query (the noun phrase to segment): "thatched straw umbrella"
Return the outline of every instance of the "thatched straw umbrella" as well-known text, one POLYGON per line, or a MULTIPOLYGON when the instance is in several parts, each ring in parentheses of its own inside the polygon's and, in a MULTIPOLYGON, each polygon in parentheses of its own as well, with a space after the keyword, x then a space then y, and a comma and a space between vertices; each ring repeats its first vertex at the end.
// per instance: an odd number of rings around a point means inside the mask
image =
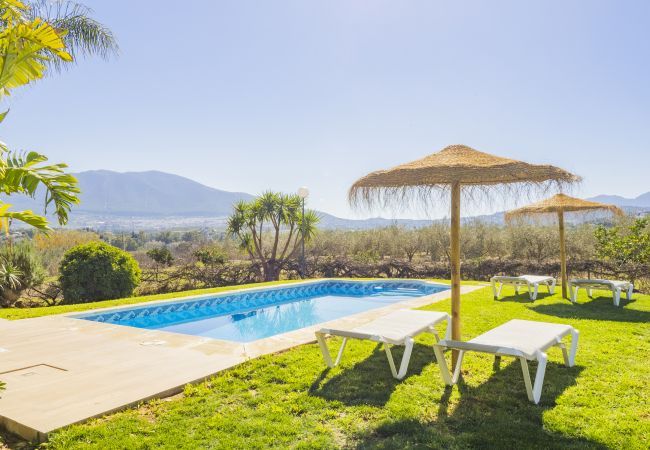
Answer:
POLYGON ((613 205, 595 202, 572 197, 562 194, 558 194, 552 197, 506 213, 506 220, 511 221, 518 217, 549 214, 557 214, 559 229, 562 294, 564 298, 568 298, 567 285, 566 260, 566 249, 564 215, 565 212, 574 212, 581 213, 593 211, 608 211, 616 215, 622 215, 623 211, 619 208, 613 205))
POLYGON ((414 200, 422 200, 426 202, 436 190, 451 190, 451 270, 452 292, 452 337, 456 340, 461 340, 460 313, 460 215, 461 189, 465 190, 473 188, 484 189, 501 185, 520 187, 547 187, 551 184, 561 185, 578 181, 578 177, 557 167, 546 165, 534 165, 481 152, 463 145, 451 145, 438 152, 418 160, 389 169, 373 172, 358 180, 350 187, 349 200, 353 206, 364 204, 368 206, 391 204, 395 206, 401 206, 414 200))

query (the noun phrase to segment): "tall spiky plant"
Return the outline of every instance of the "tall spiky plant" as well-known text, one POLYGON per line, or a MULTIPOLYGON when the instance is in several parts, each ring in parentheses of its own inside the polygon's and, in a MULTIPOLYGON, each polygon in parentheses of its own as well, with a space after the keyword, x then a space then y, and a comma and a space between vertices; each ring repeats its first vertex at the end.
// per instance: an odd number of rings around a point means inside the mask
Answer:
POLYGON ((300 247, 304 233, 304 241, 309 241, 315 233, 319 217, 313 210, 305 211, 304 220, 301 211, 301 198, 296 195, 288 195, 269 191, 264 193, 250 202, 241 201, 235 205, 233 214, 228 219, 228 233, 239 240, 241 248, 247 252, 253 262, 257 262, 261 265, 265 281, 277 280, 288 259, 295 257, 300 247))

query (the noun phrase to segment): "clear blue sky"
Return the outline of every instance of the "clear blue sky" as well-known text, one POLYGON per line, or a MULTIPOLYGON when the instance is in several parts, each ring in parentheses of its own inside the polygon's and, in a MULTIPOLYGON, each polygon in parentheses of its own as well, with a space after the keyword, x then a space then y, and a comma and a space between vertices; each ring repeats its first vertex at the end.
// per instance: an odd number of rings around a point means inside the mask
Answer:
POLYGON ((606 193, 634 196, 650 190, 650 1, 423 1, 332 0, 324 1, 209 1, 95 0, 84 2, 95 10, 95 16, 114 31, 122 49, 119 57, 106 63, 100 60, 81 61, 78 67, 16 93, 10 101, 11 113, 3 125, 3 139, 14 148, 39 150, 57 161, 67 161, 73 170, 110 169, 119 171, 162 170, 182 175, 221 189, 258 193, 267 189, 293 191, 304 184, 311 188, 310 206, 341 216, 358 217, 347 208, 346 190, 353 181, 368 172, 416 159, 452 143, 464 143, 480 150, 537 163, 553 163, 586 177, 577 194, 584 196, 606 193))

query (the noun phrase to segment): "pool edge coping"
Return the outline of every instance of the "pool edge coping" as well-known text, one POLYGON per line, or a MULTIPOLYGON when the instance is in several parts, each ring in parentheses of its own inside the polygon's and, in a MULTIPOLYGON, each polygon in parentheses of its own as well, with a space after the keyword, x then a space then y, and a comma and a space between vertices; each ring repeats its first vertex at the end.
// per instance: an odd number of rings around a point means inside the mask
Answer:
MULTIPOLYGON (((121 406, 99 410, 90 415, 72 420, 65 424, 39 429, 26 423, 20 423, 7 416, 0 415, 4 426, 28 439, 46 440, 49 433, 71 425, 82 423, 91 419, 101 417, 136 406, 142 402, 158 398, 165 398, 183 391, 185 386, 202 382, 244 362, 263 356, 277 354, 298 346, 316 342, 314 331, 325 326, 334 326, 338 323, 350 326, 360 325, 394 310, 403 309, 411 309, 430 305, 448 299, 451 295, 451 290, 447 289, 440 292, 409 299, 351 315, 247 343, 214 339, 155 330, 152 334, 179 336, 185 336, 188 342, 200 339, 216 345, 223 344, 240 346, 242 359, 227 364, 215 371, 209 368, 198 377, 185 380, 179 384, 171 384, 163 390, 149 393, 136 399, 132 398, 124 401, 121 406)), ((35 323, 42 321, 63 322, 76 318, 70 316, 80 312, 73 312, 28 319, 25 320, 35 323)), ((340 280, 336 278, 321 278, 297 283, 285 283, 275 286, 256 287, 224 292, 243 292, 258 289, 278 288, 327 280, 340 280)), ((87 321, 97 325, 97 331, 107 326, 131 329, 134 342, 142 339, 137 335, 146 330, 131 327, 87 321)), ((486 287, 479 285, 461 286, 461 293, 465 294, 486 287)), ((127 308, 133 305, 123 305, 109 308, 97 308, 98 311, 127 308)), ((405 279, 355 280, 359 282, 364 282, 397 280, 404 281, 405 279)), ((186 297, 182 300, 216 295, 212 293, 186 297)), ((147 305, 178 300, 176 299, 165 299, 153 302, 147 302, 147 305)), ((420 279, 422 282, 439 285, 447 284, 420 279)))
POLYGON ((447 286, 451 289, 451 284, 436 282, 424 279, 406 278, 393 278, 361 279, 357 280, 348 278, 316 278, 302 281, 282 283, 269 286, 256 286, 239 289, 230 289, 218 292, 179 297, 148 301, 130 304, 96 308, 83 311, 74 311, 57 314, 53 314, 48 316, 62 316, 74 318, 83 318, 83 316, 97 314, 104 311, 109 312, 114 310, 135 309, 144 308, 161 304, 190 301, 199 300, 203 298, 208 298, 224 296, 260 290, 276 290, 284 288, 327 281, 344 281, 358 283, 366 283, 386 281, 416 281, 431 284, 447 286))

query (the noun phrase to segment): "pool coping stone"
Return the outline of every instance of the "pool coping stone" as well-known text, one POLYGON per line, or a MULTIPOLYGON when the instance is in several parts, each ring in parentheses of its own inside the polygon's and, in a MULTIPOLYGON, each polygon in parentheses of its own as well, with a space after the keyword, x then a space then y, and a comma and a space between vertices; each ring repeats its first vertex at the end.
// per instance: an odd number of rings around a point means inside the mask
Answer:
MULTIPOLYGON (((203 381, 220 372, 250 359, 287 350, 299 345, 315 342, 314 332, 323 327, 357 326, 395 310, 421 307, 450 297, 450 289, 430 295, 409 299, 341 318, 247 343, 229 341, 78 319, 78 312, 12 321, 0 321, 1 346, 3 350, 0 354, 0 379, 7 383, 6 390, 0 393, 0 426, 30 441, 46 441, 49 433, 63 427, 130 407, 154 398, 162 398, 182 392, 185 385, 203 381)), ((147 305, 212 296, 216 293, 149 302, 147 305)), ((323 281, 332 279, 316 279, 303 282, 277 285, 267 289, 273 289, 323 281)), ((485 286, 461 286, 461 293, 471 292, 485 286)), ((82 314, 126 308, 119 306, 86 311, 82 314)), ((240 293, 259 288, 223 292, 240 293)))

